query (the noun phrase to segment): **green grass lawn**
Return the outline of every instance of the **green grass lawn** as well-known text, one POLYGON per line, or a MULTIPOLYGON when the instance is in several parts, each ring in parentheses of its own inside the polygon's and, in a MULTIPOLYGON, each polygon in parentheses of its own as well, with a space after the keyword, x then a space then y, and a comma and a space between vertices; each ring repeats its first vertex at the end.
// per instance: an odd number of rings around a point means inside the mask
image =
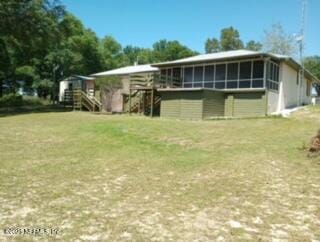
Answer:
POLYGON ((97 115, 81 112, 44 112, 2 115, 0 122, 0 240, 13 239, 24 241, 33 240, 52 240, 153 241, 202 241, 259 240, 263 241, 278 240, 301 241, 320 240, 320 158, 308 159, 304 148, 320 126, 320 108, 309 108, 293 115, 290 119, 278 118, 208 121, 182 121, 140 117, 97 115), (4 234, 3 229, 12 227, 29 228, 59 228, 58 236, 9 236, 4 234))

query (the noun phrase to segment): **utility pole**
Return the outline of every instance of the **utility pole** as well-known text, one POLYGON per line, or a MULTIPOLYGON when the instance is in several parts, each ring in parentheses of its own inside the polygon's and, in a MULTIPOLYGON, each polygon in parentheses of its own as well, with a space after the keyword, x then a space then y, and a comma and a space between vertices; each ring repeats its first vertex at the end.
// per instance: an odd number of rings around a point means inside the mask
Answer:
POLYGON ((297 103, 299 107, 301 103, 301 87, 303 83, 304 77, 304 63, 303 56, 304 58, 305 36, 305 32, 306 18, 307 4, 307 0, 301 0, 302 2, 301 21, 300 34, 297 38, 297 41, 299 45, 299 55, 301 66, 299 78, 298 92, 297 103))

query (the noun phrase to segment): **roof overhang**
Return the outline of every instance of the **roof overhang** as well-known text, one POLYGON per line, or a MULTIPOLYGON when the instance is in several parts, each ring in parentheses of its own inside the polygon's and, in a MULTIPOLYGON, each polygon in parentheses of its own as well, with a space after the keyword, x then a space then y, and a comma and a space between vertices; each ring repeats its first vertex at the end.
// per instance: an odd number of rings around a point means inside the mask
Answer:
POLYGON ((103 72, 93 74, 90 76, 97 77, 116 76, 123 76, 139 74, 147 74, 154 73, 159 71, 159 69, 158 67, 154 67, 148 64, 146 65, 127 66, 125 67, 119 68, 103 72))

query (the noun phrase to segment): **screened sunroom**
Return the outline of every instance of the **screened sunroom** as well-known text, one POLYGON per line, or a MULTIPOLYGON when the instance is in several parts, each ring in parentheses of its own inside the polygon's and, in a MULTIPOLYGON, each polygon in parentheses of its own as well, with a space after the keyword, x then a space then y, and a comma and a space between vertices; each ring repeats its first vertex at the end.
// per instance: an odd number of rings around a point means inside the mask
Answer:
POLYGON ((274 61, 260 59, 262 60, 248 60, 234 61, 210 63, 202 64, 186 65, 171 67, 161 67, 160 80, 162 87, 167 88, 196 88, 219 89, 223 89, 227 90, 232 89, 258 89, 267 88, 276 91, 278 90, 279 76, 279 64, 274 61), (266 76, 264 74, 266 70, 266 76))

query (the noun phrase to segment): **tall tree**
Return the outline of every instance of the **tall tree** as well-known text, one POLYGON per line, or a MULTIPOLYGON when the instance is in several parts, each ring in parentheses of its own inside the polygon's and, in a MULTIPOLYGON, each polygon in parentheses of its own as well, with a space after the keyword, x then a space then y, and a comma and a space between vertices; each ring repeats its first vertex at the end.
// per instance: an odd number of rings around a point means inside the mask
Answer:
POLYGON ((263 47, 261 43, 259 42, 257 42, 252 40, 248 42, 247 43, 245 48, 249 50, 255 51, 259 51, 262 50, 262 46, 263 47))
POLYGON ((164 39, 161 40, 153 44, 154 56, 155 61, 167 61, 179 59, 188 57, 193 56, 197 54, 197 52, 193 51, 187 47, 183 45, 177 41, 168 41, 164 39))
POLYGON ((284 29, 280 23, 276 23, 278 24, 273 24, 270 30, 266 30, 264 39, 263 44, 263 49, 267 52, 268 52, 285 55, 293 56, 296 54, 297 50, 295 40, 293 35, 286 33, 284 29))
MULTIPOLYGON (((65 12, 64 8, 55 1, 43 0, 9 0, 5 1, 0 1, 1 16, 0 27, 1 31, 0 38, 3 46, 5 46, 8 60, 10 64, 5 71, 2 72, 6 74, 2 78, 11 86, 15 87, 17 78, 23 76, 21 71, 30 70, 30 68, 22 68, 27 66, 32 68, 34 73, 38 73, 34 77, 38 75, 41 71, 38 67, 40 66, 44 56, 49 52, 52 47, 58 40, 58 30, 57 25, 63 16, 65 12)), ((25 78, 29 78, 30 77, 27 72, 25 78)), ((1 56, 4 52, 2 50, 1 56)))
POLYGON ((218 39, 214 38, 210 39, 209 37, 205 43, 205 52, 208 53, 212 53, 219 52, 221 48, 220 47, 220 43, 218 39))
POLYGON ((120 67, 125 65, 126 63, 125 57, 123 53, 121 44, 114 38, 111 36, 106 36, 101 40, 100 45, 100 49, 102 57, 103 67, 108 70, 120 67))
POLYGON ((225 51, 232 50, 243 49, 244 47, 242 40, 240 39, 240 35, 238 30, 232 27, 228 27, 230 28, 225 28, 221 30, 221 34, 220 39, 221 50, 225 51))

